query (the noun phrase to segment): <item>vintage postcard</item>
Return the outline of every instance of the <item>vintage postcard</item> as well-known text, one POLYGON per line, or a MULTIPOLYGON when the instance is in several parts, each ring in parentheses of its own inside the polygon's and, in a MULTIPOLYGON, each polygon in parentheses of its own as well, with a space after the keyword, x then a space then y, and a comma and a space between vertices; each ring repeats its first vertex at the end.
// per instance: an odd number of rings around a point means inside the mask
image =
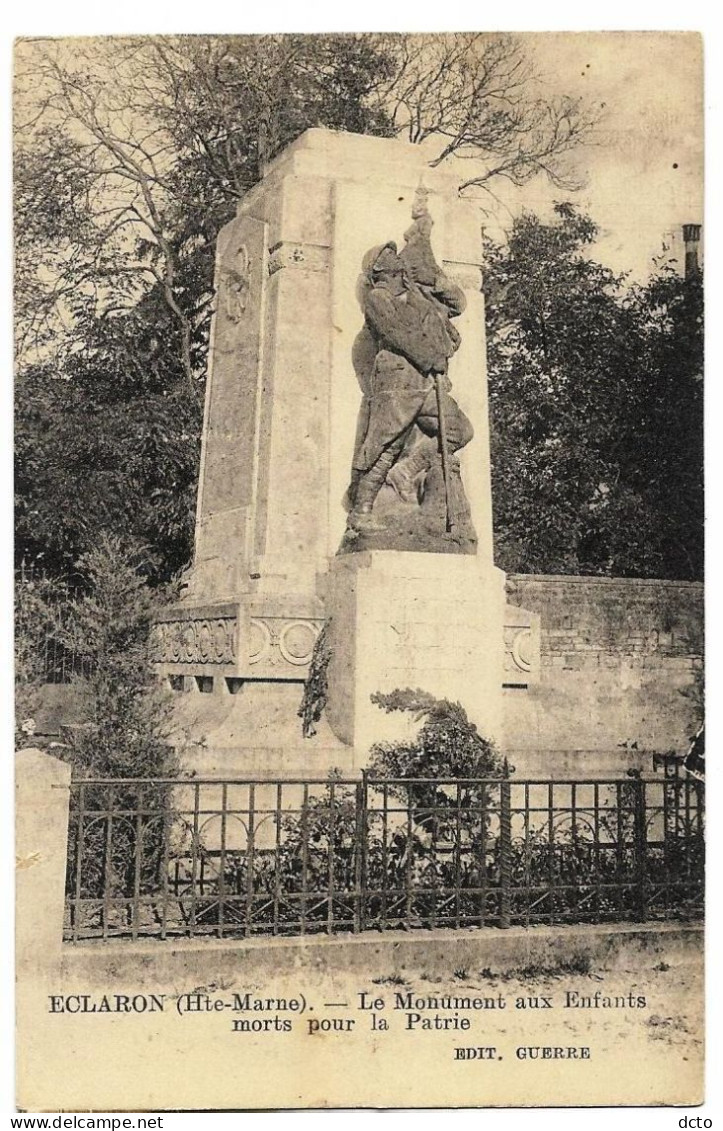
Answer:
POLYGON ((24 1112, 136 1112, 368 1108, 700 1105, 704 1100, 703 333, 702 38, 695 33, 652 32, 218 35, 19 39, 15 61, 17 1105, 24 1112))

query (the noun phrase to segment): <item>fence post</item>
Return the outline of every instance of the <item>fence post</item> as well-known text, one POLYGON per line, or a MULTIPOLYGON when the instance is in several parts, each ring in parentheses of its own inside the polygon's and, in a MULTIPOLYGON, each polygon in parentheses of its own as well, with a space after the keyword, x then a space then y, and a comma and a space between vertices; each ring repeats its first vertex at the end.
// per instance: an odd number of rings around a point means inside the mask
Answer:
POLYGON ((362 770, 361 780, 357 783, 355 792, 356 802, 356 828, 355 881, 357 909, 354 926, 355 934, 365 930, 366 912, 367 866, 367 815, 368 791, 367 770, 362 770))
POLYGON ((18 978, 24 974, 35 981, 46 975, 57 978, 60 963, 64 923, 69 803, 70 765, 36 748, 28 748, 17 752, 15 765, 16 809, 16 942, 18 978))
MULTIPOLYGON (((17 1079, 25 1082, 25 1089, 38 1076, 38 1068, 47 1058, 48 1031, 42 1022, 49 1009, 49 995, 61 993, 61 967, 67 859, 70 766, 36 748, 28 748, 18 752, 15 760, 16 942, 16 967, 17 1079)), ((24 1107, 35 1108, 24 1101, 24 1107)))
POLYGON ((636 892, 637 896, 636 917, 637 921, 643 922, 647 919, 648 907, 647 854, 646 801, 646 784, 641 778, 634 778, 631 782, 633 793, 634 850, 635 854, 636 892))
POLYGON ((511 785, 508 778, 503 778, 500 783, 499 872, 500 894, 499 927, 505 929, 510 927, 511 923, 510 915, 511 859, 511 785))

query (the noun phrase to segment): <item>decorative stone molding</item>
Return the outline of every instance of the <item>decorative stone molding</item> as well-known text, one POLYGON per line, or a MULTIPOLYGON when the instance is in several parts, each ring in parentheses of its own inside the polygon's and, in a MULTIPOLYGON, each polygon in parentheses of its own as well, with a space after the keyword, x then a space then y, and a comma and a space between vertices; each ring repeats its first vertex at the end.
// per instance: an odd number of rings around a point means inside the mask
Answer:
POLYGON ((206 665, 221 664, 234 664, 236 659, 236 640, 237 620, 236 616, 220 616, 194 619, 190 618, 160 621, 154 624, 151 635, 151 655, 153 663, 206 665))
POLYGON ((504 637, 504 660, 503 683, 526 685, 539 681, 540 667, 540 618, 535 614, 516 607, 507 606, 505 618, 504 637))
POLYGON ((513 636, 511 650, 512 659, 519 670, 526 673, 530 672, 532 667, 533 651, 532 647, 533 643, 532 639, 532 635, 529 629, 522 629, 513 636))
POLYGON ((269 249, 268 273, 271 277, 283 268, 299 268, 316 272, 328 270, 329 266, 329 248, 321 245, 303 244, 289 241, 278 243, 269 249))
POLYGON ((250 622, 249 653, 249 664, 267 669, 280 669, 287 665, 294 669, 305 668, 310 662, 314 645, 323 625, 323 621, 319 619, 301 618, 269 617, 253 617, 250 622))
POLYGON ((191 608, 173 607, 160 612, 151 634, 152 661, 172 674, 212 675, 221 669, 240 678, 303 679, 310 662, 315 642, 323 626, 323 618, 297 608, 287 612, 257 606, 245 611, 233 602, 191 608))

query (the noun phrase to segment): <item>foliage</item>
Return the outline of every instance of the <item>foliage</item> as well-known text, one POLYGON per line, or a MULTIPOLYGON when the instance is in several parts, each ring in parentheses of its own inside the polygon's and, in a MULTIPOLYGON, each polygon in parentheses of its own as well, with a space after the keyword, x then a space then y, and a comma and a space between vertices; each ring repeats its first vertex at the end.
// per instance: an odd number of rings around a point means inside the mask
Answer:
POLYGON ((479 157, 485 171, 466 183, 489 183, 502 176, 519 184, 540 173, 565 184, 564 163, 571 150, 589 138, 597 113, 573 100, 548 98, 519 38, 475 33, 450 35, 309 35, 118 37, 111 39, 20 41, 16 54, 16 211, 19 242, 18 310, 21 347, 64 333, 66 318, 106 309, 131 310, 145 293, 157 290, 179 332, 179 355, 189 386, 197 375, 191 355, 193 340, 209 313, 213 246, 218 228, 233 216, 236 204, 263 174, 270 160, 309 126, 388 136, 397 133, 416 143, 431 141, 430 160, 435 165, 455 154, 479 157))
POLYGON ((559 204, 554 222, 545 224, 532 214, 515 220, 505 247, 488 243, 486 283, 496 560, 507 571, 639 576, 696 579, 702 572, 702 301, 700 279, 685 280, 667 269, 642 287, 624 290, 624 280, 590 258, 589 249, 598 232, 593 222, 569 204, 559 204))
POLYGON ((504 775, 503 761, 492 743, 481 736, 460 703, 437 699, 422 690, 398 689, 389 694, 379 693, 372 694, 372 701, 387 712, 407 712, 412 714, 417 722, 426 720, 414 740, 407 742, 384 742, 375 744, 370 751, 369 773, 372 778, 428 778, 433 779, 496 778, 504 775))
POLYGON ((283 820, 283 839, 279 859, 275 862, 274 877, 280 872, 285 891, 300 891, 304 881, 303 873, 306 868, 305 884, 311 890, 322 890, 328 885, 329 857, 333 857, 335 883, 343 890, 354 886, 358 831, 357 810, 354 793, 343 787, 328 784, 321 796, 311 797, 298 815, 290 815, 283 820))
POLYGON ((308 672, 304 684, 302 703, 297 713, 302 719, 302 732, 304 737, 311 737, 316 733, 315 724, 320 721, 327 702, 328 690, 328 678, 327 673, 332 654, 329 644, 329 629, 331 622, 330 617, 324 624, 315 642, 308 672))
POLYGON ((18 47, 16 137, 17 221, 20 243, 18 287, 19 346, 30 349, 60 338, 71 348, 84 340, 93 320, 110 314, 129 314, 149 295, 156 296, 174 333, 170 343, 182 379, 191 395, 204 372, 202 355, 211 311, 213 258, 217 230, 233 217, 238 201, 263 174, 267 163, 280 149, 311 125, 385 132, 383 112, 364 107, 364 96, 385 62, 365 36, 308 37, 310 36, 137 37, 73 41, 23 42, 18 47))
POLYGON ((63 585, 42 575, 27 574, 23 571, 17 574, 15 580, 14 636, 15 650, 15 743, 17 750, 34 742, 35 718, 41 703, 41 690, 46 677, 45 654, 46 637, 57 633, 59 626, 59 611, 68 595, 63 585))
POLYGON ((190 558, 200 436, 202 392, 213 300, 213 265, 216 235, 276 151, 311 124, 371 131, 385 127, 362 103, 376 57, 364 37, 291 37, 179 37, 73 41, 26 42, 19 45, 16 148, 17 340, 20 370, 17 418, 17 554, 42 558, 48 570, 64 571, 105 532, 116 531, 146 543, 153 550, 155 580, 167 580, 190 558))
POLYGON ((133 388, 127 371, 125 388, 121 373, 96 374, 93 368, 81 373, 79 363, 71 380, 58 380, 44 367, 29 368, 16 384, 16 555, 40 562, 47 571, 62 576, 76 575, 75 563, 104 537, 115 535, 150 546, 146 571, 152 582, 167 581, 187 563, 192 549, 192 521, 199 448, 198 413, 182 387, 173 392, 133 388))
POLYGON ((571 153, 593 138, 604 109, 567 96, 551 97, 519 38, 513 35, 481 33, 378 36, 392 64, 389 80, 380 84, 380 93, 394 130, 409 142, 428 144, 433 166, 453 156, 473 158, 479 163, 474 172, 460 171, 460 190, 476 185, 487 191, 501 178, 521 186, 541 174, 559 187, 577 188, 581 182, 568 161, 571 153))
MULTIPOLYGON (((141 546, 104 533, 94 548, 81 557, 77 565, 85 589, 70 602, 68 623, 75 651, 88 675, 77 680, 84 692, 82 699, 84 715, 82 724, 72 728, 67 756, 76 779, 99 778, 165 778, 178 773, 178 757, 171 740, 171 695, 159 682, 151 664, 148 643, 151 622, 161 597, 149 587, 145 574, 149 563, 141 546)), ((141 893, 154 889, 160 881, 163 851, 171 826, 171 788, 165 785, 125 782, 110 786, 84 784, 84 808, 90 813, 81 827, 77 810, 72 811, 69 830, 68 895, 74 895, 73 878, 79 865, 82 869, 81 898, 90 899, 133 891, 137 878, 141 893), (111 818, 105 812, 109 807, 121 813, 111 818), (137 810, 143 815, 134 820, 126 815, 137 810)), ((122 923, 124 910, 114 904, 115 925, 122 923)))
POLYGON ((486 788, 475 780, 507 777, 508 767, 491 742, 481 736, 460 703, 438 699, 419 689, 398 689, 388 694, 374 693, 371 700, 388 713, 400 711, 412 714, 416 722, 424 721, 416 737, 411 741, 383 742, 372 745, 368 770, 370 779, 392 779, 388 794, 399 799, 409 815, 407 826, 393 831, 390 854, 385 865, 396 866, 405 876, 412 861, 417 872, 435 874, 441 864, 437 857, 437 845, 464 830, 474 848, 489 832, 489 816, 480 817, 480 806, 486 788))
POLYGON ((142 777, 167 776, 176 770, 176 755, 170 743, 170 695, 160 685, 151 664, 148 643, 150 624, 159 600, 143 576, 144 556, 142 550, 114 536, 102 535, 96 548, 84 555, 77 564, 88 588, 72 600, 69 611, 74 647, 90 673, 83 681, 87 716, 74 733, 70 757, 78 776, 142 777))
POLYGON ((704 663, 702 657, 693 668, 691 684, 679 689, 679 694, 689 702, 690 732, 688 736, 692 743, 697 731, 705 722, 705 707, 706 695, 704 663))
POLYGON ((643 495, 647 508, 655 517, 654 543, 663 576, 672 578, 703 579, 704 474, 703 425, 704 413, 704 313, 703 278, 700 273, 683 280, 673 268, 664 265, 647 284, 634 289, 630 304, 639 326, 640 355, 636 375, 634 419, 636 427, 628 432, 625 473, 634 490, 643 495))

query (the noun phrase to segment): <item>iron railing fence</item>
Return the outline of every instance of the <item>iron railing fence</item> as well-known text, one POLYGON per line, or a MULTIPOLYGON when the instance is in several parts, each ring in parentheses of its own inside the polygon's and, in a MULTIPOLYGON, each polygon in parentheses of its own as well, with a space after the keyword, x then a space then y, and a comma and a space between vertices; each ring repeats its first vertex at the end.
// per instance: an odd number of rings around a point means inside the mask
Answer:
POLYGON ((78 781, 72 785, 65 931, 67 940, 183 936, 244 937, 432 927, 495 926, 691 918, 703 913, 703 783, 667 769, 664 777, 595 780, 429 779, 360 780, 128 779, 78 781))
POLYGON ((20 665, 41 682, 53 684, 69 683, 76 677, 88 678, 91 674, 91 661, 83 651, 72 622, 71 605, 79 590, 61 579, 53 579, 32 563, 22 562, 15 572, 15 625, 16 649, 20 665))
POLYGON ((576 780, 454 779, 289 779, 266 782, 247 779, 86 779, 71 786, 66 925, 67 940, 189 936, 297 935, 420 927, 496 926, 662 920, 703 914, 704 784, 680 774, 677 763, 669 762, 662 777, 576 780))

